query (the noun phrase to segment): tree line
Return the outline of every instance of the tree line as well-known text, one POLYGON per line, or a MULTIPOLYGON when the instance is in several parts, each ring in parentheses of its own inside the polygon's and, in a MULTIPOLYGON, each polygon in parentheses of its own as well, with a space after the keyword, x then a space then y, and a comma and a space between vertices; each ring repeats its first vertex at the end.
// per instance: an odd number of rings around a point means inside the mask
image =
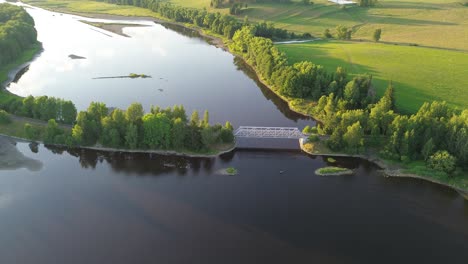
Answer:
POLYGON ((131 104, 126 110, 116 109, 110 110, 104 103, 92 102, 86 111, 79 112, 70 136, 65 144, 91 146, 98 144, 106 147, 134 149, 153 149, 206 151, 219 144, 232 143, 234 139, 232 125, 228 122, 223 126, 219 124, 210 125, 208 111, 204 111, 204 115, 201 119, 198 112, 194 111, 189 120, 183 106, 175 106, 171 108, 162 109, 158 107, 152 107, 150 112, 145 114, 142 105, 138 103, 131 104))
POLYGON ((406 162, 423 159, 429 161, 432 156, 441 157, 453 157, 457 165, 468 168, 468 110, 461 111, 452 109, 444 102, 425 103, 416 114, 409 116, 396 114, 394 106, 393 87, 391 83, 382 98, 377 101, 372 84, 372 76, 365 74, 358 75, 350 79, 343 68, 338 67, 335 72, 328 72, 321 66, 308 61, 299 62, 292 65, 288 63, 286 55, 278 50, 270 39, 255 36, 253 27, 246 26, 234 33, 230 49, 244 58, 256 71, 264 81, 272 87, 275 91, 291 100, 309 99, 318 102, 313 106, 309 107, 308 113, 324 122, 319 126, 320 133, 331 135, 327 143, 330 148, 335 151, 344 150, 355 153, 360 153, 365 147, 374 146, 383 147, 381 153, 384 157, 406 162), (444 150, 449 155, 441 155, 444 150))
POLYGON ((25 50, 29 49, 32 45, 37 43, 37 33, 34 27, 34 21, 30 15, 26 11, 19 7, 4 3, 5 4, 0 4, 0 65, 6 65, 17 59, 25 50))
MULTIPOLYGON (((166 18, 179 22, 192 24, 202 28, 208 29, 215 33, 223 36, 229 39, 233 37, 234 33, 245 25, 249 23, 246 19, 242 22, 229 15, 217 13, 211 13, 204 10, 182 7, 178 6, 166 1, 156 0, 100 0, 98 1, 122 5, 131 5, 149 9, 161 15, 166 18)), ((286 39, 303 37, 304 38, 309 38, 312 36, 307 33, 300 35, 298 35, 292 32, 274 27, 272 23, 265 23, 255 24, 252 26, 260 29, 256 31, 256 35, 273 39, 286 39)))
POLYGON ((8 101, 0 105, 0 109, 3 109, 10 113, 21 116, 30 118, 39 119, 45 121, 52 119, 56 120, 57 122, 71 125, 75 122, 77 115, 77 110, 73 102, 53 97, 43 96, 35 97, 29 96, 25 98, 18 97, 8 101))

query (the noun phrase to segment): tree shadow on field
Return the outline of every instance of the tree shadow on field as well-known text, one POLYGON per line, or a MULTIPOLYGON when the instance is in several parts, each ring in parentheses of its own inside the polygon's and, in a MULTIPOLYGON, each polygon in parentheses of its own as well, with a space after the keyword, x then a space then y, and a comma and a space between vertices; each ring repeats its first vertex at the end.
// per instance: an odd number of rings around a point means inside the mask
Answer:
MULTIPOLYGON (((288 54, 290 64, 301 61, 309 61, 313 63, 318 65, 322 65, 327 71, 331 73, 336 71, 337 67, 341 67, 345 69, 348 73, 366 73, 374 75, 378 72, 375 69, 366 65, 360 64, 353 62, 352 55, 347 53, 346 50, 342 51, 346 54, 347 59, 344 59, 330 56, 332 53, 336 52, 336 48, 322 45, 327 43, 327 41, 319 41, 315 42, 311 42, 306 44, 287 44, 284 46, 294 47, 294 54, 299 54, 303 56, 288 54), (314 51, 311 54, 311 49, 314 51)), ((335 43, 335 44, 340 46, 353 45, 357 44, 353 42, 349 42, 344 41, 335 43)))
POLYGON ((386 24, 400 25, 409 26, 424 26, 431 25, 435 26, 436 25, 446 26, 455 25, 459 25, 456 23, 448 22, 436 21, 426 20, 410 19, 406 18, 396 17, 381 15, 368 15, 368 18, 372 19, 373 23, 386 24))
POLYGON ((432 3, 428 3, 408 2, 403 2, 397 1, 399 2, 387 2, 380 4, 379 4, 374 8, 379 9, 403 9, 407 10, 409 9, 428 10, 441 10, 445 9, 438 6, 442 4, 432 3))

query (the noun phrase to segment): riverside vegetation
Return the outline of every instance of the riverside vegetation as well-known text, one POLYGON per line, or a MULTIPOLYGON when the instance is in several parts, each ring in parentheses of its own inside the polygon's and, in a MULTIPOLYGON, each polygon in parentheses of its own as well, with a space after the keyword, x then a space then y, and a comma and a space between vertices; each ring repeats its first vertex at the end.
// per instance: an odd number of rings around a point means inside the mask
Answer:
MULTIPOLYGON (((259 76, 274 91, 289 103, 291 108, 299 112, 316 117, 324 122, 318 127, 319 133, 331 135, 326 144, 334 151, 344 151, 357 154, 368 148, 375 148, 379 154, 388 159, 410 164, 414 161, 427 160, 427 167, 436 170, 445 175, 462 175, 468 163, 468 110, 451 109, 445 102, 425 103, 416 114, 409 116, 396 113, 393 87, 391 83, 382 98, 378 99, 372 84, 372 76, 365 74, 349 77, 344 69, 339 66, 335 72, 329 72, 321 66, 308 61, 300 62, 290 65, 285 55, 277 49, 270 38, 276 38, 285 32, 271 27, 266 39, 262 26, 245 21, 241 24, 226 15, 212 14, 192 9, 178 7, 164 2, 151 0, 134 3, 158 12, 164 17, 186 23, 190 23, 211 29, 217 33, 221 33, 229 39, 229 47, 232 52, 244 58, 257 72, 259 76), (283 32, 278 35, 274 32, 283 32)), ((466 179, 461 179, 461 187, 467 188, 466 179)))
MULTIPOLYGON (((230 40, 228 46, 232 52, 242 57, 255 69, 259 76, 274 91, 289 103, 292 109, 314 117, 324 122, 319 127, 320 133, 330 135, 327 145, 331 150, 358 153, 373 146, 382 157, 404 163, 420 160, 443 159, 447 155, 438 155, 438 151, 448 151, 450 159, 454 158, 456 162, 450 168, 441 170, 441 166, 432 166, 429 161, 426 166, 447 175, 454 175, 457 165, 462 170, 466 170, 468 162, 468 110, 453 109, 444 102, 424 103, 417 113, 410 116, 395 113, 394 86, 390 83, 382 98, 378 100, 372 81, 372 76, 367 74, 357 75, 350 79, 344 68, 339 67, 333 72, 326 71, 323 66, 317 65, 309 61, 298 62, 290 65, 285 54, 279 51, 271 39, 278 38, 276 34, 265 35, 260 24, 250 24, 247 20, 233 35, 230 27, 215 19, 204 19, 212 16, 223 17, 225 21, 232 21, 229 15, 211 14, 195 9, 181 7, 154 0, 148 0, 133 4, 148 8, 169 19, 212 29, 217 33, 221 33, 230 40)), ((127 2, 109 1, 114 3, 127 4, 127 2)), ((460 171, 456 174, 464 174, 460 171)))
MULTIPOLYGON (((0 104, 0 131, 15 136, 19 136, 34 140, 41 140, 49 144, 59 144, 71 146, 98 146, 114 148, 154 150, 173 150, 196 153, 214 153, 218 151, 231 148, 234 140, 232 125, 228 122, 223 126, 219 124, 211 126, 209 122, 209 114, 206 110, 201 121, 197 111, 193 112, 189 121, 183 106, 176 106, 172 108, 162 109, 153 106, 150 113, 145 113, 141 104, 137 103, 131 104, 126 111, 118 109, 109 110, 104 103, 92 102, 87 110, 78 113, 73 102, 46 96, 20 98, 2 89, 0 104), (11 117, 7 112, 11 113, 22 118, 11 117), (24 121, 23 117, 30 118, 31 122, 24 121), (39 121, 48 121, 46 125, 39 121)), ((32 45, 37 43, 33 19, 21 8, 6 4, 0 4, 0 18, 3 23, 0 28, 0 62, 7 64, 14 61, 32 45)))

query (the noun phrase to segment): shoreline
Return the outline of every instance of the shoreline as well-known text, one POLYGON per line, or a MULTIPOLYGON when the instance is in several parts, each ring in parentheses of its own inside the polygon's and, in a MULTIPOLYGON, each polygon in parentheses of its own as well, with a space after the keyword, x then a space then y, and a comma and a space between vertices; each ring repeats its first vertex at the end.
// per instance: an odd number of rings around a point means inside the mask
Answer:
MULTIPOLYGON (((44 50, 43 46, 42 48, 42 43, 38 42, 35 47, 31 47, 29 50, 26 50, 22 53, 24 54, 29 51, 32 51, 37 48, 37 50, 30 59, 28 57, 28 60, 11 68, 8 72, 7 75, 7 79, 1 83, 0 84, 0 90, 3 90, 8 93, 13 94, 13 93, 9 92, 7 89, 8 85, 13 81, 18 73, 23 69, 28 66, 39 57, 44 50)), ((14 64, 14 62, 11 63, 14 64)), ((19 96, 15 94, 14 95, 19 96)))
MULTIPOLYGON (((255 68, 251 65, 241 56, 230 51, 226 46, 222 38, 207 33, 202 29, 195 26, 189 26, 185 24, 168 20, 162 18, 150 17, 127 16, 93 13, 68 12, 53 10, 54 9, 42 8, 50 11, 81 16, 83 17, 122 20, 150 20, 162 25, 167 24, 177 25, 198 32, 200 35, 209 39, 211 44, 228 52, 234 56, 238 57, 243 60, 245 64, 249 66, 253 71, 260 82, 282 100, 287 103, 289 109, 293 112, 302 116, 311 118, 316 121, 321 122, 322 121, 307 113, 305 113, 297 109, 292 105, 292 101, 280 94, 261 77, 255 68)), ((388 177, 411 178, 420 179, 447 187, 451 188, 461 194, 464 198, 468 200, 468 190, 464 190, 425 176, 413 174, 396 173, 400 170, 390 169, 387 163, 377 157, 372 156, 356 155, 340 153, 333 154, 319 153, 310 153, 304 150, 302 141, 301 139, 300 144, 301 150, 310 155, 317 156, 353 157, 363 159, 373 163, 377 166, 382 169, 384 174, 388 177)), ((225 153, 229 153, 237 147, 235 146, 229 150, 213 155, 193 155, 186 153, 179 153, 175 151, 134 151, 125 149, 123 150, 109 148, 89 147, 79 147, 85 149, 99 150, 111 152, 145 153, 151 153, 165 155, 176 155, 192 157, 216 157, 225 153)))
POLYGON ((112 153, 118 153, 141 154, 153 154, 165 156, 190 157, 188 158, 215 158, 227 153, 233 152, 236 148, 235 144, 228 149, 219 151, 214 154, 200 154, 192 153, 180 152, 173 150, 161 150, 129 149, 121 149, 105 147, 93 146, 78 146, 70 147, 65 145, 57 144, 45 144, 44 142, 37 140, 32 140, 28 139, 4 134, 0 134, 0 138, 8 139, 14 142, 27 143, 36 143, 44 145, 59 147, 64 147, 69 149, 91 150, 112 153))
POLYGON ((427 176, 420 175, 408 173, 401 173, 399 169, 391 169, 386 162, 377 157, 364 155, 355 154, 335 153, 312 153, 308 151, 304 148, 303 139, 300 139, 300 147, 302 151, 309 155, 316 156, 338 157, 359 158, 365 160, 374 164, 382 170, 380 170, 386 178, 410 178, 414 179, 423 180, 431 183, 440 185, 451 189, 459 193, 463 197, 468 201, 468 190, 462 189, 429 177, 427 176))

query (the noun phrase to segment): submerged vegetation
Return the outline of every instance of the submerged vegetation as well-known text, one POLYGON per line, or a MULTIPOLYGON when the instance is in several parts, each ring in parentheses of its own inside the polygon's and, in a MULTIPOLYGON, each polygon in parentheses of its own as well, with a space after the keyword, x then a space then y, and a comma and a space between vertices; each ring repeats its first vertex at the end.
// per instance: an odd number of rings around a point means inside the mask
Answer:
POLYGON ((330 166, 332 167, 326 167, 317 169, 315 172, 317 175, 324 176, 343 175, 350 175, 354 173, 352 170, 344 168, 336 167, 330 166))

